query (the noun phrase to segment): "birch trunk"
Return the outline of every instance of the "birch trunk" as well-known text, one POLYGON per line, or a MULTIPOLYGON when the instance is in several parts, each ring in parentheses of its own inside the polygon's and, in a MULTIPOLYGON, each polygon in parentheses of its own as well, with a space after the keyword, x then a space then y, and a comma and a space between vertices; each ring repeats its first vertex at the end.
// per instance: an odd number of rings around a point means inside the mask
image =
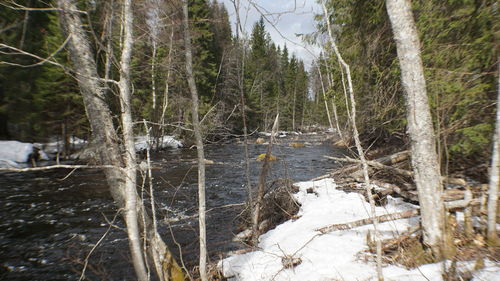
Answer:
MULTIPOLYGON (((130 246, 138 280, 147 280, 147 275, 145 270, 145 262, 142 256, 139 237, 139 226, 147 230, 148 250, 152 256, 160 257, 162 271, 157 273, 161 280, 185 280, 181 269, 173 259, 172 255, 158 233, 152 230, 151 218, 141 210, 142 203, 138 196, 135 185, 135 162, 130 166, 128 165, 135 160, 135 150, 129 150, 122 156, 117 134, 112 122, 113 117, 105 100, 105 89, 102 79, 98 76, 96 63, 86 34, 82 27, 83 25, 78 15, 74 0, 58 0, 57 3, 60 10, 60 20, 63 31, 71 37, 68 44, 70 58, 74 69, 79 69, 75 74, 79 85, 87 116, 91 126, 93 138, 98 145, 99 158, 100 164, 114 166, 114 169, 105 169, 104 171, 111 193, 118 207, 125 210, 124 217, 127 224, 127 231, 130 239, 131 236, 130 246), (137 218, 135 222, 131 221, 133 217, 137 218)), ((131 119, 130 111, 124 109, 122 117, 122 121, 130 127, 122 129, 129 138, 125 143, 126 148, 133 147, 133 137, 131 140, 131 119)), ((127 82, 128 72, 120 73, 122 78, 120 82, 120 92, 126 92, 127 85, 121 85, 127 82)), ((127 60, 126 56, 130 55, 132 45, 130 40, 129 48, 122 51, 122 63, 127 66, 127 60)), ((130 105, 130 101, 125 101, 128 95, 121 97, 123 103, 130 105)), ((128 25, 131 29, 131 20, 128 25)), ((125 3, 130 5, 130 0, 125 3)))
POLYGON ((326 92, 324 84, 323 77, 320 65, 316 62, 317 67, 320 80, 324 102, 325 108, 327 115, 328 120, 331 130, 333 130, 334 129, 328 105, 327 103, 326 92))
POLYGON ((192 51, 191 43, 188 20, 189 20, 188 9, 188 2, 185 0, 183 3, 183 27, 185 51, 186 63, 186 71, 189 89, 190 89, 192 101, 192 116, 198 156, 198 169, 199 221, 199 233, 200 251, 199 268, 201 280, 206 281, 208 280, 206 266, 207 259, 206 236, 206 229, 205 214, 206 210, 205 193, 205 166, 204 151, 198 112, 198 95, 194 76, 193 72, 192 51))
POLYGON ((138 204, 138 199, 136 187, 136 157, 134 140, 133 125, 130 101, 131 97, 130 84, 130 65, 133 43, 132 27, 133 19, 131 0, 123 0, 124 15, 122 22, 124 33, 120 63, 120 79, 119 83, 120 103, 122 112, 121 117, 123 136, 123 141, 125 148, 124 158, 126 175, 125 179, 125 191, 126 195, 125 208, 125 219, 127 226, 127 231, 133 263, 137 276, 139 280, 148 280, 148 276, 141 246, 137 208, 138 204))
POLYGON ((435 139, 426 90, 426 86, 420 52, 420 44, 409 0, 386 0, 386 7, 391 23, 396 44, 401 71, 402 84, 406 95, 408 129, 411 141, 412 163, 419 196, 424 243, 429 246, 436 257, 440 258, 443 252, 441 247, 444 246, 445 216, 443 201, 441 197, 443 190, 439 164, 435 144, 435 139))
POLYGON ((171 71, 172 51, 174 30, 172 26, 171 30, 169 44, 169 49, 167 57, 167 73, 165 79, 164 99, 163 101, 161 119, 160 117, 161 131, 161 141, 163 141, 163 137, 165 136, 165 117, 166 111, 168 107, 169 101, 169 83, 171 71))
POLYGON ((500 168, 500 69, 499 72, 498 89, 496 121, 496 126, 493 143, 493 150, 491 167, 489 184, 488 197, 488 208, 487 231, 487 238, 491 245, 497 245, 497 238, 496 219, 497 215, 498 193, 499 180, 500 168))
MULTIPOLYGON (((246 54, 246 50, 244 45, 242 43, 241 48, 241 69, 237 72, 238 86, 240 94, 241 112, 242 116, 243 128, 244 145, 245 161, 245 172, 246 186, 248 199, 248 205, 250 209, 250 213, 253 214, 253 196, 251 183, 250 176, 250 164, 248 146, 248 131, 246 117, 246 107, 244 87, 245 60, 246 54)), ((243 30, 241 25, 239 1, 231 0, 235 10, 236 20, 236 42, 240 42, 240 37, 239 35, 241 31, 243 37, 243 30)), ((260 103, 262 109, 262 93, 260 103)))
POLYGON ((292 131, 295 132, 295 115, 296 109, 295 111, 296 105, 296 96, 297 80, 295 80, 294 90, 293 95, 292 114, 292 131))
POLYGON ((153 112, 156 112, 156 83, 155 79, 156 73, 155 74, 156 66, 156 57, 157 49, 156 38, 153 38, 152 49, 152 54, 151 73, 151 77, 152 97, 152 106, 153 112))
POLYGON ((322 1, 322 5, 327 25, 330 42, 337 58, 342 67, 345 69, 348 84, 348 88, 351 104, 351 108, 349 109, 349 105, 347 102, 345 107, 351 112, 350 117, 353 129, 353 135, 358 153, 360 159, 362 163, 363 173, 366 189, 366 193, 369 200, 371 217, 374 226, 376 245, 377 276, 379 281, 383 281, 382 263, 381 237, 378 229, 379 221, 378 217, 376 216, 375 203, 372 192, 372 187, 371 187, 366 157, 360 141, 356 123, 356 105, 351 76, 350 67, 343 59, 339 51, 335 42, 331 28, 331 24, 327 8, 324 1, 322 1))

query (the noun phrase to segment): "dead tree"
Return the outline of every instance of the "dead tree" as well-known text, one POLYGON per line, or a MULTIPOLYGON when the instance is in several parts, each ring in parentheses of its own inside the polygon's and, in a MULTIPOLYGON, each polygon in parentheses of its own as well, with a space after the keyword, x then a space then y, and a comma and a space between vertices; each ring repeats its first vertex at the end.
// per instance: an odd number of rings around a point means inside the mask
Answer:
POLYGON ((272 128, 269 144, 266 153, 260 175, 259 176, 259 181, 258 186, 257 195, 255 199, 255 205, 253 209, 252 218, 252 245, 257 246, 258 242, 258 238, 260 234, 261 210, 263 206, 264 195, 265 195, 266 178, 269 171, 269 165, 272 149, 273 141, 278 128, 279 114, 277 114, 272 128))
POLYGON ((112 81, 115 85, 119 85, 122 110, 122 125, 123 133, 121 142, 114 127, 111 112, 105 98, 105 88, 103 84, 105 79, 101 79, 97 72, 97 67, 86 32, 82 28, 83 24, 78 14, 75 2, 71 0, 57 0, 60 11, 60 20, 62 29, 70 38, 68 44, 70 57, 78 82, 86 111, 92 130, 94 139, 98 146, 98 156, 100 164, 114 166, 104 171, 111 193, 119 208, 123 209, 127 228, 134 267, 139 281, 148 279, 140 238, 140 228, 145 229, 149 257, 154 264, 158 275, 161 280, 183 280, 184 274, 173 258, 168 248, 159 235, 152 227, 151 220, 142 207, 142 202, 137 193, 135 183, 136 167, 130 107, 130 81, 129 73, 130 57, 132 49, 132 21, 131 0, 124 1, 124 25, 125 37, 120 64, 120 82, 112 81), (120 146, 120 141, 124 146, 120 146))
MULTIPOLYGON (((245 65, 246 49, 243 42, 240 46, 241 50, 241 57, 240 68, 237 72, 237 78, 238 88, 240 96, 240 109, 242 116, 244 145, 245 161, 245 173, 246 185, 248 201, 248 205, 250 209, 250 213, 253 214, 253 198, 251 182, 250 177, 250 164, 248 146, 248 132, 246 116, 246 107, 245 90, 244 83, 245 65)), ((239 12, 240 12, 240 0, 231 0, 232 3, 235 10, 236 20, 236 40, 237 44, 240 44, 240 31, 243 37, 244 35, 239 12)), ((262 98, 261 101, 262 104, 262 98)))
MULTIPOLYGON (((328 34, 330 39, 330 43, 339 62, 346 73, 351 106, 350 111, 351 123, 353 130, 353 135, 358 153, 360 159, 362 163, 363 173, 367 196, 370 204, 370 209, 376 238, 377 266, 377 276, 379 281, 383 280, 382 267, 382 262, 381 241, 380 234, 378 230, 379 221, 377 215, 376 217, 375 202, 373 196, 368 169, 368 165, 366 159, 365 154, 360 141, 356 123, 356 105, 350 70, 350 66, 343 59, 336 45, 332 31, 331 24, 326 5, 324 1, 321 2, 324 12, 324 14, 328 30, 328 34)), ((345 107, 349 108, 349 104, 347 102, 345 107)))
POLYGON ((386 6, 397 47, 397 51, 401 70, 401 77, 406 99, 408 129, 411 141, 412 161, 415 182, 418 190, 424 242, 432 251, 437 258, 442 256, 442 246, 444 246, 445 214, 442 198, 443 189, 439 164, 435 144, 435 139, 426 88, 420 51, 420 43, 409 0, 386 0, 386 6))
POLYGON ((199 268, 201 280, 206 281, 208 280, 206 267, 207 259, 206 234, 206 228, 205 215, 206 211, 205 192, 205 167, 204 150, 198 113, 198 96, 195 78, 193 73, 192 50, 188 19, 188 4, 187 0, 184 0, 182 9, 183 11, 183 27, 186 64, 186 71, 189 89, 190 89, 192 102, 192 119, 194 130, 198 156, 198 177, 199 223, 199 235, 200 249, 199 268))

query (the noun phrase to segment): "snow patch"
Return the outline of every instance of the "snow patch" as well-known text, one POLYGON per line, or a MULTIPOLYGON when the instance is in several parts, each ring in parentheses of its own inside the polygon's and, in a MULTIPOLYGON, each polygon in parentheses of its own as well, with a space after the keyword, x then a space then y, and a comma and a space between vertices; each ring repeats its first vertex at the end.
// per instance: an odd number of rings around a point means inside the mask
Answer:
MULTIPOLYGON (((158 148, 182 148, 183 146, 182 142, 181 142, 177 140, 172 136, 165 136, 160 140, 161 142, 158 148)), ((135 147, 136 151, 143 151, 147 149, 149 145, 149 144, 147 136, 136 136, 135 139, 135 147)))
MULTIPOLYGON (((366 241, 367 233, 373 231, 373 226, 369 225, 348 230, 336 231, 327 234, 321 235, 315 229, 332 224, 350 222, 369 217, 370 206, 359 193, 348 193, 336 189, 336 185, 332 179, 325 179, 320 181, 296 183, 300 190, 295 196, 301 204, 301 208, 298 214, 299 218, 293 221, 287 221, 259 237, 259 250, 245 254, 233 255, 219 262, 219 267, 225 276, 233 280, 255 281, 264 280, 376 280, 375 262, 366 260, 360 253, 367 249, 366 241), (300 258, 301 263, 292 268, 283 268, 283 257, 300 258), (307 188, 313 188, 316 193, 308 193, 307 188)), ((413 270, 408 270, 401 266, 393 265, 386 265, 383 269, 385 280, 442 280, 440 263, 425 265, 413 270)), ((384 239, 395 237, 409 227, 418 223, 418 218, 411 218, 381 223, 379 228, 384 239)), ((376 207, 376 214, 380 215, 413 209, 417 207, 399 199, 388 197, 388 204, 384 207, 376 207)), ((499 266, 493 263, 487 263, 486 269, 478 273, 478 280, 500 280, 499 266)))
POLYGON ((30 155, 33 154, 33 150, 34 146, 30 143, 24 143, 17 141, 0 141, 0 159, 5 160, 21 163, 28 162, 30 155))
MULTIPOLYGON (((42 144, 42 148, 46 153, 51 154, 56 154, 59 152, 63 151, 64 147, 64 141, 62 140, 55 140, 48 143, 42 144)), ((77 150, 81 150, 87 143, 87 141, 74 136, 69 137, 69 143, 72 149, 77 150)), ((53 137, 52 139, 57 139, 53 137)))

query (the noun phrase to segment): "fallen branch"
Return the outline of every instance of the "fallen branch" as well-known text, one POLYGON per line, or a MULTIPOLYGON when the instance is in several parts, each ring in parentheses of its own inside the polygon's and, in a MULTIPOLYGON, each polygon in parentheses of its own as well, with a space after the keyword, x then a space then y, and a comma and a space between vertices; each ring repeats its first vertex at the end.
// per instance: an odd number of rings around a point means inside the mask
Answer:
MULTIPOLYGON (((366 225, 372 224, 374 218, 367 218, 351 222, 339 224, 334 224, 320 228, 315 229, 323 234, 338 230, 346 230, 366 225)), ((419 209, 410 210, 391 214, 382 215, 377 217, 380 223, 384 222, 414 217, 420 215, 419 209)), ((480 204, 480 199, 470 199, 470 197, 466 199, 448 202, 445 202, 445 206, 448 211, 452 211, 464 208, 468 206, 480 204)))
MULTIPOLYGON (((403 176, 412 177, 414 175, 412 171, 410 171, 386 165, 378 160, 373 160, 371 161, 367 161, 367 164, 374 168, 381 170, 386 170, 403 176)), ((464 186, 468 185, 464 179, 456 178, 444 177, 443 175, 442 180, 447 183, 452 184, 464 186)), ((355 163, 360 164, 361 162, 360 160, 354 159, 348 157, 342 158, 328 156, 324 156, 325 158, 337 161, 344 162, 355 163)))
POLYGON ((49 166, 40 167, 22 168, 0 168, 0 171, 17 172, 23 172, 38 171, 56 169, 121 169, 123 168, 112 165, 98 165, 94 166, 84 165, 53 165, 49 166))
MULTIPOLYGON (((374 161, 386 165, 391 164, 395 164, 404 161, 409 158, 410 154, 409 149, 404 151, 398 152, 390 155, 381 157, 370 161, 374 161)), ((360 162, 355 162, 356 164, 343 167, 336 170, 330 173, 313 179, 313 181, 336 176, 342 174, 350 174, 355 172, 361 169, 360 162)), ((339 159, 344 159, 343 157, 339 159)))
MULTIPOLYGON (((373 180, 372 183, 380 187, 384 188, 384 190, 377 192, 379 194, 383 196, 393 194, 395 193, 402 197, 411 201, 418 202, 418 193, 413 190, 405 190, 394 184, 383 182, 379 180, 373 180)), ((460 200, 464 198, 466 191, 458 189, 446 189, 443 193, 442 197, 445 202, 460 200)))
MULTIPOLYGON (((340 230, 346 230, 361 226, 367 225, 373 223, 373 218, 367 218, 347 223, 339 224, 334 224, 324 227, 315 230, 325 234, 333 231, 340 230)), ((377 217, 380 223, 390 221, 418 216, 420 214, 418 209, 396 213, 383 215, 377 217)))
MULTIPOLYGON (((396 168, 382 164, 381 162, 368 160, 366 163, 372 167, 379 169, 388 170, 396 173, 402 175, 411 177, 413 174, 412 172, 407 170, 396 168)), ((357 163, 361 163, 361 161, 356 159, 348 158, 350 157, 342 158, 328 156, 324 156, 325 158, 337 161, 344 162, 357 163)))

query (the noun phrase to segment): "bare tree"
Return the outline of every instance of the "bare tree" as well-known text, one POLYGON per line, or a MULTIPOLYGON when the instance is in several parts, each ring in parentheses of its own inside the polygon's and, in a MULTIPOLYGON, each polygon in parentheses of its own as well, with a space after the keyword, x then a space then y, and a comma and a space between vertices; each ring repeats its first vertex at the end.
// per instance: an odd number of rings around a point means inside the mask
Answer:
MULTIPOLYGON (((252 188, 250 178, 250 166, 248 146, 248 132, 246 116, 246 107, 245 96, 244 81, 245 65, 246 49, 244 45, 244 38, 240 42, 240 33, 244 37, 243 29, 241 24, 240 13, 240 0, 231 0, 232 3, 235 10, 236 20, 236 41, 239 45, 241 49, 241 57, 239 65, 240 69, 237 69, 237 78, 238 88, 240 96, 240 110, 242 115, 243 129, 244 146, 245 160, 245 174, 247 193, 248 201, 248 205, 250 209, 250 213, 253 214, 253 199, 252 188)), ((262 104, 262 97, 261 99, 261 106, 262 104)))
POLYGON ((130 73, 129 68, 132 49, 132 21, 131 0, 125 0, 123 8, 124 21, 122 25, 124 41, 120 63, 120 82, 113 81, 120 89, 120 101, 122 108, 121 124, 123 132, 123 140, 119 141, 118 135, 113 125, 111 112, 106 102, 103 81, 98 75, 96 63, 90 45, 88 37, 82 27, 82 23, 73 0, 58 0, 58 7, 60 11, 60 20, 63 31, 67 34, 70 39, 68 43, 70 57, 74 69, 79 69, 75 74, 79 85, 85 108, 92 130, 94 139, 98 146, 99 160, 103 165, 109 165, 115 167, 104 170, 112 195, 118 206, 124 210, 124 217, 126 222, 134 268, 139 280, 147 280, 148 278, 140 240, 140 228, 145 229, 149 257, 154 263, 160 280, 183 280, 184 274, 173 258, 168 248, 159 235, 152 227, 151 219, 145 212, 136 189, 136 171, 135 154, 130 105, 130 73), (124 144, 123 153, 119 144, 120 142, 124 144))
POLYGON ((141 280, 147 280, 148 278, 144 259, 142 253, 137 210, 138 200, 136 185, 137 172, 136 167, 136 158, 134 138, 132 114, 130 101, 131 97, 130 84, 130 65, 133 43, 132 25, 133 21, 132 5, 131 0, 124 0, 123 5, 123 14, 122 23, 124 35, 122 45, 123 46, 121 55, 119 72, 120 74, 120 79, 118 84, 120 92, 120 103, 122 112, 121 117, 124 144, 125 148, 124 159, 126 177, 125 178, 125 217, 133 263, 137 276, 141 280))
POLYGON ((494 135, 493 146, 493 150, 489 184, 488 215, 488 223, 487 238, 490 244, 494 246, 497 245, 497 229, 496 224, 498 197, 498 188, 500 181, 499 176, 500 178, 500 71, 499 69, 498 86, 497 84, 498 89, 496 121, 496 127, 494 135))
POLYGON ((199 266, 200 276, 202 281, 208 281, 206 266, 207 260, 206 233, 206 228, 205 215, 206 211, 205 192, 205 165, 203 141, 201 134, 201 130, 198 113, 198 96, 195 78, 193 72, 192 50, 189 26, 188 1, 184 0, 182 8, 183 12, 183 27, 186 63, 186 71, 189 89, 190 89, 192 102, 192 119, 195 135, 198 157, 198 178, 199 228, 199 235, 200 249, 199 266))
MULTIPOLYGON (((373 197, 368 170, 368 166, 363 148, 360 141, 356 123, 356 105, 353 86, 351 76, 350 67, 343 59, 336 45, 333 35, 327 8, 325 2, 322 0, 322 5, 327 26, 331 45, 337 58, 341 65, 345 70, 347 76, 348 88, 351 104, 350 115, 351 123, 353 130, 353 135, 358 153, 360 159, 362 163, 366 192, 370 205, 370 210, 374 227, 376 244, 377 260, 377 273, 379 281, 383 281, 382 266, 382 251, 380 234, 378 230, 379 221, 376 215, 374 198, 373 197)), ((349 105, 347 102, 346 106, 349 110, 349 105)))
POLYGON ((424 242, 432 251, 438 259, 443 255, 441 246, 444 246, 445 214, 442 198, 443 189, 440 170, 435 144, 435 139, 426 88, 420 51, 420 43, 409 0, 386 0, 386 6, 396 43, 402 78, 402 84, 405 92, 406 100, 408 128, 411 141, 412 161, 414 176, 418 191, 423 231, 424 242))
POLYGON ((261 221, 261 208, 263 207, 264 195, 265 197, 266 181, 267 175, 269 171, 270 160, 272 151, 273 142, 278 129, 279 114, 277 114, 274 121, 269 142, 262 167, 259 177, 259 181, 257 190, 257 194, 255 200, 255 205, 253 209, 252 218, 252 242, 253 246, 257 246, 258 242, 258 238, 261 233, 260 223, 261 221))

